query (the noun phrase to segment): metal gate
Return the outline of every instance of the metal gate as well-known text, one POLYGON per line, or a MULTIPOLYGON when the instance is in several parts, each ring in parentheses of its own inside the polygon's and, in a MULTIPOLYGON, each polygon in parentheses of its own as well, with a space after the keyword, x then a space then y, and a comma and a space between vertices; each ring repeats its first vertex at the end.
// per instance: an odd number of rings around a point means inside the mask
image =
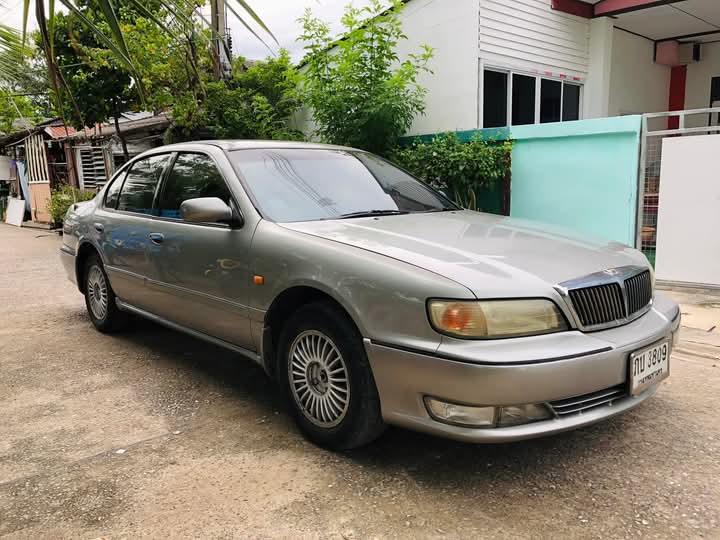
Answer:
POLYGON ((659 197, 661 161, 663 139, 667 137, 706 135, 720 132, 720 107, 711 108, 643 114, 642 121, 640 160, 640 168, 638 178, 638 195, 636 247, 642 250, 654 266, 655 263, 657 232, 657 219, 660 202, 659 197), (676 118, 677 128, 668 128, 670 120, 676 118))

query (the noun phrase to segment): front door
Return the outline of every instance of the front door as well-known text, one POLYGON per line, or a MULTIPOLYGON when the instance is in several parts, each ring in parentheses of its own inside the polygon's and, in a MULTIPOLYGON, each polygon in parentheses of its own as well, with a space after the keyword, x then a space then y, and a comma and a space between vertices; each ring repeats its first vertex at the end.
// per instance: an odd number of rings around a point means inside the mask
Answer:
POLYGON ((150 256, 155 269, 156 281, 149 283, 149 287, 160 293, 160 299, 153 312, 170 321, 250 350, 255 350, 251 337, 247 303, 249 276, 249 252, 253 231, 248 227, 234 228, 225 224, 209 223, 191 223, 183 221, 180 214, 180 205, 185 200, 201 197, 217 197, 232 205, 231 195, 226 182, 210 156, 200 153, 181 152, 177 156, 161 188, 157 206, 157 217, 153 220, 150 235, 150 256))

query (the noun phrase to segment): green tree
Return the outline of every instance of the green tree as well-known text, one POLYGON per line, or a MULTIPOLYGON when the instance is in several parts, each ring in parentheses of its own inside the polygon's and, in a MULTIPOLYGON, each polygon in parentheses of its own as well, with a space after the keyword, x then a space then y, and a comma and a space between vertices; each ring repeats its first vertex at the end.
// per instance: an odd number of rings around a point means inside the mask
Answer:
MULTIPOLYGON (((107 122, 110 118, 114 119, 116 131, 126 158, 129 158, 126 142, 119 129, 118 116, 136 105, 137 93, 131 85, 131 77, 125 68, 111 61, 110 51, 103 48, 96 35, 80 22, 76 14, 59 14, 54 18, 53 37, 55 56, 59 72, 64 80, 60 102, 63 107, 63 116, 77 129, 107 122)), ((86 7, 83 11, 83 16, 92 21, 97 18, 92 7, 86 7)))
POLYGON ((385 155, 407 130, 416 116, 424 112, 425 89, 418 84, 419 73, 427 71, 432 52, 430 47, 422 46, 419 53, 410 55, 401 62, 396 53, 397 44, 407 37, 403 34, 399 16, 404 4, 399 0, 394 0, 390 9, 385 9, 379 0, 373 0, 370 6, 360 9, 348 6, 341 21, 345 31, 343 38, 333 42, 328 24, 316 18, 309 9, 301 19, 303 32, 299 39, 305 43, 306 56, 302 85, 304 101, 309 105, 320 137, 327 142, 354 146, 385 155))
POLYGON ((15 131, 14 123, 18 120, 27 121, 33 124, 40 120, 39 112, 28 97, 16 94, 10 90, 0 88, 0 134, 6 134, 15 131))
POLYGON ((206 95, 202 101, 195 103, 182 99, 176 102, 173 111, 175 126, 172 140, 200 138, 281 139, 301 139, 303 134, 289 127, 290 117, 300 106, 297 88, 298 75, 287 52, 282 50, 277 57, 254 63, 248 67, 244 58, 237 58, 233 64, 232 76, 229 80, 210 82, 206 85, 206 95))

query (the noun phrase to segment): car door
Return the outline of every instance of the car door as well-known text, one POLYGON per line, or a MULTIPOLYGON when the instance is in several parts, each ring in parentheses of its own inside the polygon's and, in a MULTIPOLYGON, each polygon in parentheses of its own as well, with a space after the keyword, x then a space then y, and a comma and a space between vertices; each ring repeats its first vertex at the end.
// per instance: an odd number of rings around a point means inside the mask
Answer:
POLYGON ((170 321, 250 350, 256 350, 251 337, 247 301, 249 282, 249 253, 253 232, 252 228, 216 223, 191 223, 182 220, 180 206, 184 200, 203 197, 218 197, 228 204, 237 207, 226 180, 211 156, 200 152, 180 152, 175 157, 158 195, 157 216, 153 221, 150 233, 151 242, 149 251, 157 279, 149 285, 161 295, 155 313, 170 321))
POLYGON ((102 249, 107 273, 114 291, 119 299, 141 309, 153 311, 155 300, 146 286, 147 279, 153 279, 155 270, 151 262, 149 254, 151 226, 155 212, 154 199, 162 176, 169 162, 171 153, 148 156, 132 164, 125 175, 115 179, 106 192, 104 203, 95 213, 93 226, 97 231, 102 249))

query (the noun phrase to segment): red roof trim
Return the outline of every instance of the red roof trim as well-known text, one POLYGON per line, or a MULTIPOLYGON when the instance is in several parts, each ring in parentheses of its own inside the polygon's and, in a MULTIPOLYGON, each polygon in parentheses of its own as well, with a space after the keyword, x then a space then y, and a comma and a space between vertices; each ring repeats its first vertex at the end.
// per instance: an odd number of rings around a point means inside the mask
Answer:
POLYGON ((551 0, 551 5, 552 9, 574 15, 586 18, 592 18, 594 14, 593 11, 593 6, 582 1, 578 0, 551 0))
POLYGON ((594 5, 593 14, 594 17, 618 15, 624 13, 675 3, 683 0, 602 0, 594 5))

